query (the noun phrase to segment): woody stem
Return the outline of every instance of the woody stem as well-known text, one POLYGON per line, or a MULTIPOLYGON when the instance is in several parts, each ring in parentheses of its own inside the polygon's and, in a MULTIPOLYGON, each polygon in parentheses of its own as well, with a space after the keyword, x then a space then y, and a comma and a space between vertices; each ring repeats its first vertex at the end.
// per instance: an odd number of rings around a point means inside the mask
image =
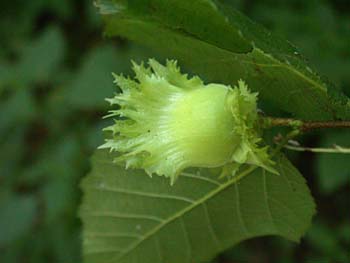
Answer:
POLYGON ((339 128, 350 128, 350 121, 306 121, 298 120, 290 118, 282 118, 266 117, 262 117, 263 123, 263 127, 266 128, 276 127, 280 126, 292 127, 302 132, 305 132, 317 129, 339 128))

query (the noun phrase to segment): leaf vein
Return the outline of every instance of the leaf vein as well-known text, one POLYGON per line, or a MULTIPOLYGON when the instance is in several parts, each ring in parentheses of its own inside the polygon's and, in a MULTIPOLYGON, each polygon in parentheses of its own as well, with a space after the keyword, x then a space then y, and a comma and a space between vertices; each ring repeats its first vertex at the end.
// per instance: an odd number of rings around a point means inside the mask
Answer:
POLYGON ((246 236, 249 236, 249 232, 243 217, 242 215, 241 208, 240 194, 239 193, 238 184, 235 184, 235 192, 237 203, 236 210, 239 221, 242 226, 242 228, 246 236))
POLYGON ((190 263, 192 258, 192 251, 190 241, 189 234, 186 228, 185 223, 183 217, 180 217, 180 223, 183 230, 185 241, 186 239, 187 249, 188 247, 187 252, 187 259, 186 261, 190 263))
POLYGON ((85 212, 84 214, 85 216, 98 217, 111 217, 125 219, 143 219, 156 221, 162 223, 166 220, 155 216, 150 215, 136 214, 127 214, 111 212, 107 212, 101 211, 103 212, 85 212))
POLYGON ((136 238, 140 238, 143 236, 141 235, 140 235, 132 233, 113 233, 95 232, 86 232, 83 234, 87 237, 93 237, 91 238, 98 237, 109 237, 113 238, 124 237, 136 238))
POLYGON ((193 204, 195 201, 189 198, 173 195, 158 194, 146 192, 131 190, 127 190, 119 188, 114 188, 106 186, 102 187, 92 187, 93 190, 102 191, 107 191, 125 194, 142 196, 143 197, 155 198, 164 199, 168 199, 182 201, 193 204))
POLYGON ((159 262, 161 263, 163 262, 163 258, 160 246, 158 237, 156 236, 155 235, 154 239, 157 252, 159 258, 159 262))
POLYGON ((116 248, 111 249, 97 250, 90 250, 90 251, 88 250, 84 252, 85 255, 102 254, 118 254, 125 253, 125 250, 116 248))
POLYGON ((182 176, 186 177, 200 180, 205 181, 211 183, 216 186, 218 186, 221 184, 216 181, 209 178, 203 177, 195 174, 187 173, 181 173, 181 177, 182 176))
POLYGON ((209 231, 214 241, 214 242, 219 249, 221 248, 220 240, 219 239, 215 231, 211 220, 210 215, 208 211, 208 207, 206 203, 203 203, 202 206, 207 220, 208 224, 209 231))
POLYGON ((267 210, 271 221, 276 231, 276 228, 277 230, 276 224, 272 215, 272 213, 269 201, 269 197, 267 189, 266 176, 266 172, 263 168, 262 174, 263 180, 263 188, 264 198, 267 206, 267 210))

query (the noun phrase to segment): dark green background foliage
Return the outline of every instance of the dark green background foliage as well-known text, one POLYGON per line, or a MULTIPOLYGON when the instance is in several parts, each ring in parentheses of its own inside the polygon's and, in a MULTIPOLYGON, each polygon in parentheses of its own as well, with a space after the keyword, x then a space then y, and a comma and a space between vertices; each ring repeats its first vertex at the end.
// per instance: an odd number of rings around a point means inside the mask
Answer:
MULTIPOLYGON (((77 208, 81 199, 79 181, 89 169, 89 157, 96 146, 102 143, 101 129, 105 124, 101 117, 109 107, 103 100, 114 92, 110 71, 130 73, 130 59, 140 60, 158 55, 121 39, 107 40, 102 37, 102 22, 90 0, 83 1, 55 0, 46 1, 42 0, 22 1, 14 0, 0 4, 0 207, 0 262, 81 262, 81 224, 77 216, 77 208)), ((350 155, 303 154, 287 153, 306 178, 317 203, 318 212, 313 225, 299 245, 274 237, 260 238, 245 242, 219 256, 216 261, 222 263, 245 262, 300 262, 304 261, 325 262, 329 260, 345 262, 350 260, 348 249, 350 245, 350 155)), ((263 25, 293 42, 320 73, 326 76, 349 96, 350 92, 350 7, 347 0, 319 1, 314 0, 270 1, 226 0, 233 6, 263 25)), ((310 145, 330 146, 335 143, 350 147, 348 131, 314 133, 303 138, 303 144, 310 145)), ((277 116, 285 113, 274 111, 277 116)))

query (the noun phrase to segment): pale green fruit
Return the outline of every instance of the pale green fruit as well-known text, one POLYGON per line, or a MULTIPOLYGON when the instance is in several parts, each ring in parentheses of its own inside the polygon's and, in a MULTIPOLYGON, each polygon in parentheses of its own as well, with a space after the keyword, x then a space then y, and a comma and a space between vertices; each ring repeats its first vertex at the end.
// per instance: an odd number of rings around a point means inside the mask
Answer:
POLYGON ((269 158, 266 148, 259 148, 257 144, 260 140, 256 131, 257 118, 256 93, 250 93, 244 81, 239 81, 237 87, 215 84, 204 85, 199 77, 188 78, 187 75, 181 73, 175 61, 170 61, 164 66, 151 58, 148 69, 142 65, 133 64, 133 68, 136 74, 136 80, 115 75, 115 81, 123 92, 108 100, 112 105, 119 105, 121 109, 110 111, 109 117, 118 116, 114 124, 104 129, 112 132, 113 139, 109 139, 99 148, 108 148, 112 151, 117 151, 121 155, 114 161, 125 164, 127 168, 142 168, 149 174, 156 174, 170 177, 172 184, 184 168, 193 167, 223 167, 223 175, 234 175, 242 163, 260 166, 274 173, 273 163, 269 158))

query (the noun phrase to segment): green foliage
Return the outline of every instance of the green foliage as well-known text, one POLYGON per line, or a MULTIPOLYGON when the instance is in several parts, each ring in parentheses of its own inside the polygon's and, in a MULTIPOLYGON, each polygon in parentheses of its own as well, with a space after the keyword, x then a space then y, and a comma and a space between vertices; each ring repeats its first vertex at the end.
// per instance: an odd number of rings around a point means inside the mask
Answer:
MULTIPOLYGON (((259 92, 264 103, 276 106, 299 117, 309 119, 329 119, 348 118, 350 114, 350 102, 348 98, 324 82, 307 64, 294 47, 255 24, 236 11, 230 9, 218 1, 194 2, 175 0, 165 2, 156 0, 142 1, 98 1, 101 14, 105 16, 106 31, 109 36, 122 36, 160 50, 166 54, 180 60, 195 72, 199 73, 209 81, 215 81, 231 84, 243 76, 252 88, 259 92), (211 19, 210 23, 204 22, 209 16, 211 19)), ((105 156, 102 161, 95 161, 92 176, 97 173, 100 179, 89 183, 87 178, 84 185, 86 196, 83 204, 84 238, 84 254, 88 262, 99 262, 111 258, 116 262, 144 261, 145 257, 152 262, 163 261, 180 262, 206 260, 222 250, 220 235, 217 235, 210 219, 207 223, 214 234, 214 250, 210 251, 209 239, 196 250, 197 243, 205 238, 197 233, 188 231, 188 226, 193 227, 201 215, 189 222, 185 220, 187 213, 192 214, 192 210, 203 203, 208 211, 206 195, 192 199, 183 194, 177 194, 176 189, 169 189, 159 195, 159 188, 143 191, 146 183, 137 178, 135 182, 129 182, 133 179, 118 178, 114 183, 106 179, 105 173, 125 174, 123 172, 106 168, 108 162, 105 156), (134 228, 132 232, 123 233, 120 227, 127 228, 123 219, 136 219, 145 214, 158 220, 158 224, 140 234, 134 228), (172 205, 167 204, 167 210, 161 207, 164 195, 169 198, 190 200, 188 208, 182 208, 183 213, 175 212, 160 217, 157 210, 168 211, 172 205), (122 203, 110 201, 115 199, 124 200, 118 195, 136 196, 134 210, 128 210, 122 203), (158 198, 150 205, 144 200, 137 202, 140 197, 149 197, 158 198), (165 233, 171 234, 167 228, 171 229, 173 241, 167 245, 165 233), (101 221, 99 217, 108 219, 101 226, 96 223, 96 218, 101 221), (117 230, 114 234, 105 229, 106 225, 117 230), (147 253, 155 249, 159 251, 158 256, 147 253), (115 214, 116 224, 109 224, 115 214), (184 252, 175 255, 170 249, 184 252), (103 208, 101 212, 94 213, 98 208, 103 208), (134 187, 141 182, 143 186, 134 187)), ((252 233, 252 237, 261 235, 261 233, 284 235, 278 231, 266 232, 266 226, 260 225, 257 231, 252 233)), ((245 238, 243 234, 231 233, 230 247, 245 238)), ((255 187, 264 192, 264 185, 260 186, 255 182, 255 187)), ((297 209, 305 209, 305 205, 298 203, 297 209)), ((296 195, 290 192, 290 200, 296 195)), ((205 188, 196 190, 197 195, 205 188)), ((138 172, 129 172, 132 177, 138 172)), ((279 189, 285 192, 281 184, 279 189)), ((282 215, 282 219, 277 217, 278 221, 284 220, 282 215)), ((245 229, 243 224, 240 229, 245 229)))
MULTIPOLYGON (((138 62, 153 56, 163 62, 165 57, 159 59, 158 48, 153 52, 120 39, 110 41, 102 36, 101 17, 91 0, 70 1, 66 0, 40 0, 22 1, 1 1, 0 34, 0 229, 0 262, 8 263, 81 262, 81 223, 76 214, 82 196, 78 186, 80 180, 90 169, 88 159, 94 149, 104 141, 100 130, 108 124, 100 119, 109 105, 103 102, 104 97, 111 95, 111 72, 130 74, 130 58, 138 62), (94 89, 90 82, 104 81, 94 89), (86 84, 86 89, 78 87, 86 84)), ((301 52, 307 56, 312 66, 338 84, 349 96, 350 92, 350 68, 349 6, 346 0, 292 0, 288 1, 226 0, 233 8, 237 8, 250 17, 297 45, 301 52)), ((309 154, 295 154, 293 162, 307 178, 308 184, 317 201, 319 222, 315 226, 327 234, 316 235, 311 227, 310 237, 302 238, 302 246, 277 238, 262 237, 246 241, 226 251, 210 263, 237 262, 267 262, 340 261, 350 246, 349 183, 343 180, 329 191, 321 191, 318 176, 319 158, 323 158, 324 167, 332 167, 329 157, 309 154), (326 237, 328 241, 321 245, 321 237, 326 237)), ((322 136, 311 135, 304 144, 312 146, 329 146, 338 142, 338 138, 323 132, 322 136)), ((282 113, 264 99, 263 109, 276 116, 282 113)), ((323 174, 329 180, 342 172, 335 167, 336 172, 324 170, 323 174)), ((218 72, 217 80, 226 79, 225 83, 231 83, 230 76, 225 76, 226 72, 218 72)), ((207 79, 205 63, 201 70, 193 68, 194 72, 207 79)), ((192 47, 188 57, 192 59, 191 53, 199 53, 192 47)), ((211 38, 213 45, 220 43, 211 38)), ((159 37, 160 33, 156 32, 152 37, 159 37)), ((303 97, 306 93, 302 92, 297 97, 303 97)), ((232 67, 232 62, 223 68, 232 67)))
POLYGON ((240 174, 230 180, 221 180, 216 177, 220 171, 210 170, 192 170, 182 174, 174 186, 169 186, 168 182, 160 177, 149 178, 142 170, 126 170, 113 163, 113 156, 106 151, 98 151, 94 156, 92 162, 92 171, 84 180, 82 186, 85 194, 80 213, 84 224, 84 252, 85 262, 104 262, 110 260, 114 262, 202 262, 211 258, 221 251, 245 239, 265 235, 279 235, 297 242, 310 223, 315 207, 311 196, 303 178, 295 168, 282 156, 277 160, 280 177, 260 169, 248 174, 239 180, 240 174))
POLYGON ((296 49, 287 42, 280 39, 251 21, 241 14, 218 1, 196 1, 174 0, 164 2, 159 0, 127 1, 112 0, 108 1, 98 1, 102 14, 105 18, 106 24, 106 33, 110 36, 122 36, 162 51, 168 56, 175 58, 195 72, 205 77, 211 82, 219 82, 227 84, 234 84, 240 77, 247 80, 249 87, 260 93, 260 98, 301 118, 310 119, 323 119, 350 118, 350 102, 348 98, 325 84, 313 70, 309 67, 296 49), (211 23, 206 23, 209 16, 211 23))

